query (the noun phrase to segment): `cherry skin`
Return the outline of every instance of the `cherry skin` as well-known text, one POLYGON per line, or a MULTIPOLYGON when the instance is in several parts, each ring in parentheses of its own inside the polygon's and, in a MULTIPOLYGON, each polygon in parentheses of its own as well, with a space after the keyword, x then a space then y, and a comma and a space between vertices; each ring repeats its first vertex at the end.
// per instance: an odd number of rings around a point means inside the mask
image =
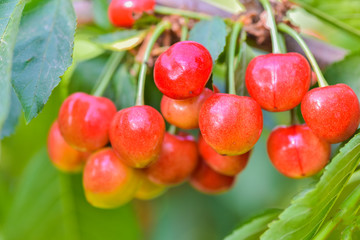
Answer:
POLYGON ((159 156, 165 132, 165 123, 163 118, 159 112, 150 106, 144 105, 142 106, 135 106, 120 110, 114 117, 110 127, 110 141, 114 150, 125 163, 130 166, 136 168, 142 168, 146 167, 155 161, 159 156))
POLYGON ((204 88, 211 74, 213 65, 211 56, 208 50, 202 45, 196 42, 190 41, 183 41, 174 44, 167 50, 159 56, 155 63, 154 70, 154 80, 156 85, 161 92, 168 97, 173 99, 182 100, 200 95, 204 88))
POLYGON ((291 126, 281 126, 274 129, 269 136, 267 144, 267 149, 269 157, 275 168, 284 175, 293 178, 301 178, 311 176, 317 173, 325 167, 329 160, 331 151, 331 148, 329 143, 316 136, 307 125, 295 125, 291 126))
POLYGON ((219 194, 227 191, 233 186, 235 181, 235 177, 233 176, 229 176, 223 175, 213 170, 202 161, 198 166, 195 171, 192 175, 190 179, 190 183, 194 188, 203 193, 210 194, 219 194))
POLYGON ((214 92, 207 88, 205 88, 200 95, 195 97, 183 100, 178 100, 172 99, 164 95, 163 96, 161 102, 161 111, 165 119, 171 124, 183 129, 193 129, 199 127, 199 113, 202 105, 208 98, 214 94, 214 92))
POLYGON ((298 105, 310 87, 311 77, 311 69, 309 64, 303 56, 297 53, 287 53, 285 54, 269 54, 258 56, 251 60, 247 68, 245 79, 247 89, 251 97, 252 97, 260 104, 262 108, 268 111, 277 112, 290 110, 298 105))
POLYGON ((114 25, 120 27, 132 27, 136 20, 133 15, 140 15, 144 12, 153 10, 155 6, 155 0, 112 0, 109 6, 108 10, 108 14, 110 22, 114 25))
POLYGON ((135 198, 142 200, 150 200, 156 198, 161 195, 165 192, 167 188, 163 185, 160 185, 156 184, 149 180, 145 172, 141 171, 139 171, 139 175, 141 179, 141 183, 140 186, 135 195, 135 198))
POLYGON ((209 144, 219 154, 232 156, 246 153, 255 145, 261 134, 263 125, 262 111, 258 103, 253 99, 249 97, 217 93, 206 100, 201 109, 199 117, 199 125, 202 136, 208 145, 209 144))
POLYGON ((54 122, 51 127, 49 132, 47 144, 48 151, 49 157, 54 166, 60 170, 66 172, 79 172, 83 169, 86 160, 89 155, 89 152, 82 152, 75 149, 68 144, 64 139, 61 134, 59 129, 58 122, 54 122))
POLYGON ((68 143, 75 148, 82 151, 94 151, 106 145, 109 141, 108 132, 111 121, 116 112, 116 108, 113 102, 107 98, 88 95, 88 94, 79 92, 71 95, 64 101, 60 109, 58 119, 59 127, 62 135, 66 141, 68 143))
POLYGON ((359 101, 353 90, 348 86, 344 84, 338 84, 334 85, 313 89, 306 94, 301 104, 301 111, 306 123, 316 135, 331 143, 338 143, 346 140, 354 134, 359 125, 360 119, 360 112, 359 101))
POLYGON ((190 135, 183 133, 178 134, 180 135, 173 135, 169 133, 166 133, 164 139, 162 147, 161 153, 158 160, 152 165, 145 170, 150 180, 155 183, 165 185, 174 185, 179 184, 183 182, 189 177, 196 167, 198 160, 198 154, 197 145, 195 139, 190 135))
POLYGON ((250 156, 251 150, 241 155, 233 156, 224 156, 219 154, 207 144, 204 140, 200 134, 199 136, 198 143, 198 147, 200 155, 205 162, 210 167, 215 171, 221 174, 229 176, 234 176, 240 173, 246 166, 248 162, 250 156))
POLYGON ((105 148, 98 151, 91 155, 86 164, 83 175, 83 183, 85 191, 85 196, 89 203, 96 207, 103 208, 114 208, 123 205, 131 200, 134 196, 141 182, 137 172, 123 163, 116 155, 111 148, 105 148))

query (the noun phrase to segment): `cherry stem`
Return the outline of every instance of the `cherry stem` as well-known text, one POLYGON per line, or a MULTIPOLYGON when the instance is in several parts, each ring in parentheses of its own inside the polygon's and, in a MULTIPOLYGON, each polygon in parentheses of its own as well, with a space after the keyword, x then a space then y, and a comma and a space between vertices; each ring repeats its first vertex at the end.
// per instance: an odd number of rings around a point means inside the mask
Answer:
POLYGON ((310 50, 305 42, 297 32, 286 24, 281 23, 278 27, 280 28, 278 29, 286 33, 292 37, 300 46, 304 52, 308 59, 311 65, 314 72, 315 72, 318 79, 319 86, 322 87, 328 86, 328 84, 324 77, 316 60, 314 56, 310 50))
POLYGON ((229 93, 232 94, 236 94, 235 79, 234 64, 235 66, 235 55, 236 45, 240 31, 242 27, 242 23, 240 22, 236 22, 234 23, 230 38, 230 42, 227 55, 228 57, 228 75, 229 93))
POLYGON ((97 96, 102 96, 111 80, 112 77, 116 69, 125 55, 125 54, 124 50, 123 52, 113 52, 110 56, 104 68, 99 77, 95 86, 92 91, 92 95, 97 96))
POLYGON ((296 111, 295 109, 291 109, 290 111, 291 119, 290 118, 291 125, 295 125, 300 123, 299 122, 297 118, 296 111))
POLYGON ((184 23, 181 28, 181 36, 180 41, 185 41, 187 39, 188 35, 188 28, 187 23, 188 25, 188 19, 186 18, 184 18, 184 23))
POLYGON ((204 13, 200 13, 191 11, 173 8, 162 6, 156 5, 154 11, 157 13, 165 15, 179 15, 185 17, 187 17, 200 20, 208 20, 212 18, 213 17, 204 13))
POLYGON ((271 38, 272 44, 272 52, 275 53, 281 53, 281 45, 278 32, 276 23, 270 2, 268 1, 270 0, 260 0, 261 3, 266 11, 268 16, 268 20, 270 31, 271 38))
POLYGON ((149 59, 151 52, 152 49, 155 43, 161 34, 167 29, 171 27, 171 25, 169 21, 162 21, 156 26, 145 50, 144 56, 142 61, 141 64, 139 75, 138 84, 138 88, 136 100, 136 105, 144 105, 144 97, 145 83, 147 68, 147 63, 149 59))
POLYGON ((168 134, 169 133, 173 135, 176 135, 178 130, 178 128, 176 126, 172 125, 171 124, 168 130, 168 134))
POLYGON ((340 211, 329 221, 320 229, 313 239, 316 240, 322 240, 327 239, 330 234, 335 228, 347 215, 355 213, 355 214, 359 211, 360 205, 359 206, 360 200, 360 187, 357 187, 346 199, 339 207, 340 211))

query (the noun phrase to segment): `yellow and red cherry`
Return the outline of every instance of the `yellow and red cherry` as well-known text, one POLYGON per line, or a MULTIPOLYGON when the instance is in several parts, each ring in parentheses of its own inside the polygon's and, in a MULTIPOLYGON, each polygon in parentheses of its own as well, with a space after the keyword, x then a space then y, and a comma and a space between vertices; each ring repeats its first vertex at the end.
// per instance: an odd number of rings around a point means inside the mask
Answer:
POLYGON ((135 106, 120 110, 113 118, 110 128, 110 141, 113 148, 116 153, 128 166, 136 168, 144 168, 148 166, 158 159, 160 153, 165 131, 165 123, 163 118, 159 112, 152 107, 145 105, 140 106, 135 106))
POLYGON ((167 187, 163 185, 156 184, 149 180, 145 172, 141 171, 139 171, 139 176, 141 179, 141 183, 139 189, 136 191, 135 198, 142 200, 150 200, 156 198, 164 193, 167 189, 167 187))
POLYGON ((79 92, 71 95, 64 101, 59 111, 58 122, 60 131, 66 142, 76 149, 83 151, 93 151, 105 146, 109 141, 109 127, 112 119, 116 112, 116 108, 113 102, 107 98, 88 95, 88 94, 79 92))

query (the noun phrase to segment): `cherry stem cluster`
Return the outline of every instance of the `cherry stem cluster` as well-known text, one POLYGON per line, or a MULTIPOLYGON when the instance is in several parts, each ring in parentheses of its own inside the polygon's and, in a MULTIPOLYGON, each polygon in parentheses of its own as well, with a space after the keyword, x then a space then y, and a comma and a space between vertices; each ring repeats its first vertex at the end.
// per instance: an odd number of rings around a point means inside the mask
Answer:
POLYGON ((292 37, 300 46, 302 48, 310 63, 314 72, 315 72, 318 79, 319 86, 322 87, 328 86, 328 84, 325 79, 315 58, 305 42, 297 32, 293 29, 287 25, 283 23, 282 23, 278 25, 279 30, 280 30, 286 33, 292 37))
POLYGON ((136 105, 144 105, 144 95, 145 83, 147 68, 147 63, 149 59, 151 52, 152 49, 155 43, 159 37, 165 30, 170 28, 171 26, 170 22, 168 21, 161 21, 155 28, 146 48, 145 51, 143 59, 141 63, 140 71, 139 73, 138 88, 136 100, 136 105))
POLYGON ((268 23, 269 25, 272 44, 272 52, 275 53, 281 53, 281 46, 282 46, 280 41, 279 34, 277 30, 277 27, 273 11, 270 3, 269 0, 260 0, 260 1, 267 13, 268 17, 268 23))
POLYGON ((242 23, 240 22, 235 22, 233 26, 233 27, 230 38, 230 42, 227 55, 228 57, 228 75, 229 93, 232 94, 236 94, 235 77, 234 67, 235 63, 234 61, 235 59, 235 53, 237 40, 242 27, 242 23))
POLYGON ((117 67, 118 66, 125 55, 125 54, 124 50, 123 52, 113 52, 109 58, 103 70, 100 75, 94 88, 93 87, 92 95, 97 96, 102 96, 104 93, 117 67))
POLYGON ((167 15, 177 15, 185 17, 187 17, 200 20, 208 20, 212 18, 213 17, 204 13, 200 13, 191 11, 173 8, 162 6, 156 5, 154 11, 157 13, 167 15))

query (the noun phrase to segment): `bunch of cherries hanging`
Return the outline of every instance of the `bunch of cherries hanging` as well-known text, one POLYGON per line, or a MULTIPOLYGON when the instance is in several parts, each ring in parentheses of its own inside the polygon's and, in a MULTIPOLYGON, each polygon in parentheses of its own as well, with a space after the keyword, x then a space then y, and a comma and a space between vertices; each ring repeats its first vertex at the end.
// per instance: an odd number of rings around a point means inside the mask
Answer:
MULTIPOLYGON (((158 196, 170 187, 178 185, 188 180, 194 188, 204 193, 212 194, 221 193, 231 188, 237 175, 246 167, 252 149, 260 137, 263 126, 262 109, 273 112, 288 111, 300 104, 305 123, 276 127, 269 136, 267 148, 270 159, 277 170, 288 177, 299 178, 310 176, 320 172, 328 162, 330 157, 330 144, 345 141, 355 133, 360 121, 360 112, 359 101, 353 90, 345 84, 328 86, 310 51, 305 51, 317 76, 320 87, 309 91, 311 80, 311 68, 306 58, 297 53, 279 53, 278 45, 273 44, 273 53, 255 57, 249 64, 246 70, 245 83, 250 96, 239 96, 235 94, 233 78, 229 83, 230 93, 220 93, 215 86, 213 90, 205 87, 212 73, 213 61, 209 51, 201 44, 191 41, 182 41, 174 44, 158 57, 153 70, 155 83, 159 90, 164 94, 161 101, 161 114, 153 107, 143 104, 144 86, 146 71, 146 64, 152 45, 169 24, 162 22, 156 28, 144 57, 138 85, 140 93, 135 106, 118 111, 111 100, 100 96, 94 96, 83 93, 74 93, 65 100, 60 109, 58 119, 51 127, 48 139, 48 149, 50 158, 56 167, 67 172, 78 172, 83 170, 83 182, 86 198, 92 205, 103 208, 110 208, 122 205, 134 198, 143 199, 151 199, 158 196), (184 132, 178 132, 178 129, 200 129, 198 140, 184 132), (173 126, 170 131, 166 132, 164 119, 173 126)), ((153 9, 154 1, 132 1, 136 9, 124 7, 121 0, 112 0, 109 9, 109 17, 114 25, 129 27, 134 23, 132 13, 153 9)), ((304 47, 304 43, 299 37, 296 32, 286 25, 281 25, 280 29, 292 36, 304 47)), ((236 39, 240 24, 236 23, 232 34, 236 39)), ((272 34, 273 43, 279 40, 272 34)))

